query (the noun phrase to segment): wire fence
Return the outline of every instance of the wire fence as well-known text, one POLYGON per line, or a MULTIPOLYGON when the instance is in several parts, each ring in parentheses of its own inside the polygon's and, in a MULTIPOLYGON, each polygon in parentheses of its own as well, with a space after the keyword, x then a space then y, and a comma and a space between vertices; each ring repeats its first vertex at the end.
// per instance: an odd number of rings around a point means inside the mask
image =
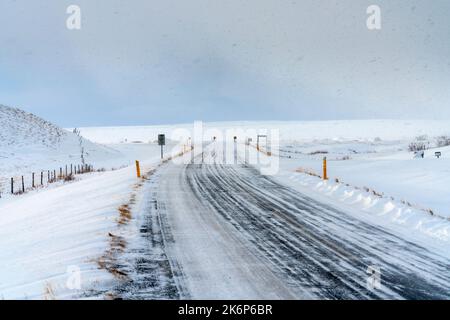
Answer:
POLYGON ((32 190, 44 187, 57 182, 65 181, 65 182, 74 180, 76 175, 86 174, 94 171, 94 166, 87 164, 71 164, 52 170, 43 170, 36 172, 34 172, 24 175, 13 176, 2 181, 0 181, 0 199, 6 195, 20 195, 32 190))

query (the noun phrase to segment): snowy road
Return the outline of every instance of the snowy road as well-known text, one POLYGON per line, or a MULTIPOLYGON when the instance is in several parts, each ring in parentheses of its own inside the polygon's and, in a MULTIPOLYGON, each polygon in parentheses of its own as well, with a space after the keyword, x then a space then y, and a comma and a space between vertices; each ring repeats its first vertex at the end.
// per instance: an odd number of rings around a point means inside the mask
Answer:
POLYGON ((383 298, 406 299, 450 299, 450 258, 433 253, 386 230, 357 219, 343 210, 323 203, 259 174, 257 170, 246 165, 196 164, 181 165, 168 164, 159 170, 154 178, 156 182, 152 195, 156 204, 151 214, 157 216, 161 227, 165 250, 171 267, 179 298, 209 299, 310 299, 372 299, 383 298), (370 291, 366 287, 368 265, 381 268, 381 288, 370 291))

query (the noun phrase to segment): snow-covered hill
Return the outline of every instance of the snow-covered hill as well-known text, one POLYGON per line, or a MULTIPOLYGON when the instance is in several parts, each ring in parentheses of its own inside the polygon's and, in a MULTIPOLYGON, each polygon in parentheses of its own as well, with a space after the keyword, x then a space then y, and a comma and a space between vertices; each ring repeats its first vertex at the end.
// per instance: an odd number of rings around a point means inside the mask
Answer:
POLYGON ((120 152, 92 142, 81 137, 74 133, 63 129, 49 122, 30 113, 18 109, 0 105, 0 179, 6 179, 12 176, 26 174, 32 171, 46 170, 55 169, 66 164, 81 164, 82 153, 86 163, 98 162, 104 159, 121 157, 120 152))
POLYGON ((63 139, 68 136, 68 133, 64 130, 51 123, 32 114, 16 108, 12 108, 0 105, 0 122, 2 126, 2 130, 0 132, 0 152, 4 153, 5 149, 15 149, 19 150, 28 145, 40 145, 47 148, 55 148, 61 141, 63 139))

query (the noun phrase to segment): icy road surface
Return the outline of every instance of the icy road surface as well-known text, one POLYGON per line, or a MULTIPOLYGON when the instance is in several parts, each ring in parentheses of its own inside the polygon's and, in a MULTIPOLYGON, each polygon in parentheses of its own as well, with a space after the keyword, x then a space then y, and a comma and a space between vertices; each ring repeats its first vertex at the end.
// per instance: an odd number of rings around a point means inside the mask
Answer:
MULTIPOLYGON (((173 280, 178 294, 169 298, 218 299, 446 299, 450 299, 450 258, 430 251, 423 247, 403 239, 390 231, 357 219, 340 209, 323 203, 279 183, 269 177, 260 175, 259 171, 246 165, 196 164, 180 165, 168 164, 160 169, 153 179, 152 199, 156 204, 149 214, 157 216, 173 280), (381 288, 372 291, 367 288, 368 266, 380 267, 381 273, 381 288)), ((136 287, 144 288, 145 284, 135 282, 136 287)), ((134 290, 139 297, 139 290, 134 290)))

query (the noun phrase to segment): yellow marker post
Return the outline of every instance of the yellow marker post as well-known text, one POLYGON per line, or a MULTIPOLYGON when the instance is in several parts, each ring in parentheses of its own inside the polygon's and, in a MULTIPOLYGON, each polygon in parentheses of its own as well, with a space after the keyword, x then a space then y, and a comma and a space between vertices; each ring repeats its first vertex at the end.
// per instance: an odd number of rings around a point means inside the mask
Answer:
POLYGON ((327 171, 327 159, 325 156, 323 159, 323 180, 328 180, 327 171))
POLYGON ((136 160, 136 167, 137 177, 140 178, 141 178, 140 163, 140 162, 136 160))

